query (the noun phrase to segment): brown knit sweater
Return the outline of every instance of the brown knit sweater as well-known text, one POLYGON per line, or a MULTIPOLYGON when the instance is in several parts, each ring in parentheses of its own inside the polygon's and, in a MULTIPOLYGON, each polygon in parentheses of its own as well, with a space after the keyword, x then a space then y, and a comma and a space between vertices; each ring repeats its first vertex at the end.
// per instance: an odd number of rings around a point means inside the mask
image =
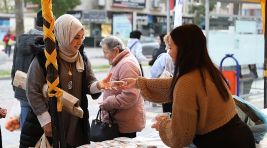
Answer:
MULTIPOLYGON (((234 102, 232 98, 227 101, 223 101, 223 100, 214 84, 211 80, 210 76, 206 73, 204 76, 206 85, 206 93, 201 80, 200 72, 196 70, 182 76, 176 83, 173 95, 173 103, 172 118, 161 121, 159 129, 159 133, 162 140, 165 144, 171 147, 178 148, 189 145, 193 139, 196 134, 201 135, 205 134, 214 130, 222 126, 226 123, 232 118, 236 115, 236 111, 234 102)), ((170 91, 170 87, 172 78, 158 79, 148 79, 140 77, 137 81, 137 85, 141 90, 141 92, 145 99, 152 102, 162 103, 167 101, 168 92, 170 91)))

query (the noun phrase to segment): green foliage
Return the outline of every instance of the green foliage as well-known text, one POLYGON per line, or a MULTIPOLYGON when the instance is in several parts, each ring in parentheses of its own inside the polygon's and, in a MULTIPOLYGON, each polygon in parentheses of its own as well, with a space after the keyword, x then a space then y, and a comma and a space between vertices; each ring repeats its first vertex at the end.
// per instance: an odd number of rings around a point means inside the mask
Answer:
POLYGON ((3 13, 14 13, 15 11, 15 6, 10 4, 15 0, 12 1, 8 0, 0 0, 0 12, 3 13))
POLYGON ((0 78, 7 78, 11 76, 11 71, 9 70, 0 70, 0 78))
MULTIPOLYGON (((194 24, 196 24, 200 26, 202 21, 204 20, 205 14, 205 2, 202 2, 202 3, 198 5, 194 5, 190 6, 189 13, 194 14, 195 14, 194 20, 194 24)), ((209 11, 212 11, 213 10, 215 5, 217 1, 215 0, 209 0, 209 11)))
MULTIPOLYGON (((52 4, 53 14, 57 17, 58 17, 63 14, 64 14, 68 11, 71 10, 78 5, 82 3, 81 2, 80 0, 53 0, 52 2, 53 6, 52 4)), ((40 7, 37 9, 41 9, 41 0, 27 0, 25 1, 30 2, 35 4, 39 4, 40 7)))

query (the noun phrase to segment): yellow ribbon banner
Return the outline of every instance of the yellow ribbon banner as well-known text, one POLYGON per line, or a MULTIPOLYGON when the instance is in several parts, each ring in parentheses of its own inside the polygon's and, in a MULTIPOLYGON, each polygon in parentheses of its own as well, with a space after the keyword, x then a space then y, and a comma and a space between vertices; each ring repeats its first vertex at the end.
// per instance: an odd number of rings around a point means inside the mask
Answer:
MULTIPOLYGON (((49 39, 51 41, 46 43, 44 44, 53 44, 55 45, 55 37, 53 32, 54 26, 54 20, 52 10, 52 0, 42 0, 42 13, 44 20, 43 30, 44 32, 44 39, 45 41, 49 39), (44 24, 47 23, 49 24, 44 24)), ((62 111, 62 105, 63 107, 62 101, 61 99, 63 94, 61 89, 59 87, 58 89, 59 81, 59 77, 57 73, 57 76, 54 82, 49 82, 48 78, 47 80, 48 88, 48 96, 51 97, 56 97, 57 99, 57 111, 60 112, 62 111)), ((49 49, 52 51, 50 55, 47 48, 47 46, 46 45, 45 51, 46 61, 45 66, 47 70, 48 68, 48 67, 51 63, 57 72, 58 71, 57 56, 57 52, 55 46, 50 46, 48 47, 52 47, 55 49, 49 49)))

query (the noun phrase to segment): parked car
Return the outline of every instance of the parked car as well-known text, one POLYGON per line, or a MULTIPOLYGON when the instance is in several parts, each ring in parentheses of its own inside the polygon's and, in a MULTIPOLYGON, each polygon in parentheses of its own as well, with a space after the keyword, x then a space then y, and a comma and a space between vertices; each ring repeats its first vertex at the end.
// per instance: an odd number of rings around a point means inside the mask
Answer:
POLYGON ((143 37, 143 35, 141 39, 142 47, 142 53, 147 57, 152 57, 152 56, 154 49, 155 49, 159 48, 159 44, 156 40, 155 37, 143 37))

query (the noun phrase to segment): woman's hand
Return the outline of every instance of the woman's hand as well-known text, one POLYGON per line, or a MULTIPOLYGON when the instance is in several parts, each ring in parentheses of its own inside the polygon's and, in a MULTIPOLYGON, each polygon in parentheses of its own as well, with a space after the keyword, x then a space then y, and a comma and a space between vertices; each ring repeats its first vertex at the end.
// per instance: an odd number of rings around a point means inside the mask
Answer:
POLYGON ((5 118, 6 116, 7 110, 2 108, 0 108, 0 118, 5 118))
POLYGON ((132 88, 136 88, 136 86, 137 78, 126 78, 121 80, 125 82, 125 85, 122 87, 125 89, 132 88))
POLYGON ((151 128, 155 128, 155 130, 159 131, 159 126, 162 120, 167 119, 165 118, 170 118, 170 113, 163 113, 158 115, 154 118, 154 122, 151 127, 151 128))
POLYGON ((99 81, 97 85, 98 89, 114 90, 119 90, 123 88, 125 84, 125 82, 123 81, 111 81, 112 73, 109 73, 107 77, 104 79, 100 81, 99 81))
POLYGON ((52 137, 52 129, 51 122, 49 123, 45 125, 44 125, 43 129, 46 136, 48 137, 52 137))
POLYGON ((105 78, 102 80, 97 82, 97 85, 98 89, 110 89, 110 85, 109 84, 111 80, 112 74, 113 73, 109 73, 106 78, 105 78))

